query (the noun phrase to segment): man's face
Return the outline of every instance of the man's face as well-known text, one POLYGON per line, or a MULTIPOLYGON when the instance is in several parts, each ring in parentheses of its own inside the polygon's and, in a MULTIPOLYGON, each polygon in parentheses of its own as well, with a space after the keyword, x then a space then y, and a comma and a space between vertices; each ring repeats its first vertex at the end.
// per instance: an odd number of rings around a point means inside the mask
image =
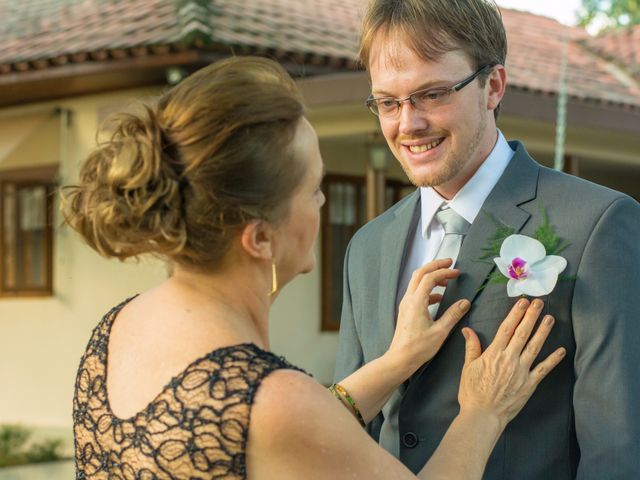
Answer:
MULTIPOLYGON (((419 111, 408 101, 403 102, 399 115, 388 117, 380 117, 381 128, 390 148, 411 181, 418 186, 432 186, 446 198, 452 198, 473 175, 492 150, 497 137, 496 129, 488 94, 489 84, 481 88, 479 80, 475 80, 457 92, 452 93, 445 103, 428 111, 419 111)), ((474 73, 476 67, 462 50, 451 51, 443 55, 436 61, 427 61, 416 55, 400 35, 379 35, 372 45, 369 68, 373 97, 385 97, 404 98, 416 91, 427 88, 450 87, 474 73)))

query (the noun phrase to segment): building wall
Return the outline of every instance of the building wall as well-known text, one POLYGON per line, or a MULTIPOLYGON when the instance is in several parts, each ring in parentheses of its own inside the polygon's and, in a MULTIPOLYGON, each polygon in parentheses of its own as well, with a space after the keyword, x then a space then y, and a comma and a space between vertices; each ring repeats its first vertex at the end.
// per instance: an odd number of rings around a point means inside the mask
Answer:
MULTIPOLYGON (((104 260, 78 240, 67 227, 59 227, 62 219, 56 209, 54 247, 54 295, 49 297, 0 298, 0 384, 5 386, 0 397, 0 423, 20 423, 44 428, 53 435, 60 429, 68 434, 71 423, 71 405, 74 381, 78 363, 92 329, 102 314, 126 297, 159 281, 166 276, 164 265, 147 260, 138 264, 104 260)), ((52 138, 59 132, 38 130, 19 146, 25 166, 38 163, 37 158, 60 160, 60 184, 66 183, 77 175, 77 167, 93 145, 98 121, 98 113, 106 105, 129 98, 131 94, 83 98, 60 102, 55 105, 72 111, 72 123, 65 135, 61 137, 58 151, 51 152, 58 139, 52 138)), ((0 111, 0 125, 13 124, 19 118, 21 108, 0 111)), ((39 110, 53 109, 54 104, 44 105, 39 110)), ((23 109, 28 114, 34 110, 31 106, 23 109)))
MULTIPOLYGON (((0 423, 22 423, 67 432, 71 424, 71 402, 76 369, 92 328, 107 310, 127 297, 162 281, 166 276, 165 266, 153 260, 123 263, 103 259, 77 239, 68 228, 58 227, 55 236, 54 296, 46 298, 0 298, 0 385, 4 386, 0 401, 0 423)), ((317 380, 326 384, 332 381, 337 345, 337 332, 320 332, 320 270, 316 270, 297 279, 281 293, 274 306, 271 317, 272 349, 312 373, 317 380)), ((100 119, 109 111, 117 110, 135 98, 152 96, 159 90, 138 90, 113 94, 92 96, 39 105, 0 111, 0 130, 33 113, 59 106, 72 112, 70 128, 62 137, 56 155, 61 161, 60 181, 63 185, 76 178, 78 167, 94 145, 95 133, 100 119)), ((320 135, 321 148, 328 172, 364 175, 367 159, 367 146, 372 133, 377 131, 377 121, 360 105, 350 104, 311 109, 308 116, 320 135)), ((616 186, 622 184, 640 195, 640 163, 637 157, 638 139, 610 132, 576 131, 569 129, 568 147, 583 157, 586 170, 616 186)), ((549 164, 554 144, 553 126, 505 116, 501 121, 501 127, 507 136, 521 139, 540 160, 549 164)), ((35 137, 25 148, 24 162, 28 163, 40 155, 50 156, 53 142, 35 137)), ((404 178, 401 170, 395 161, 390 167, 389 177, 404 178)))
MULTIPOLYGON (((61 216, 56 212, 54 247, 54 296, 39 298, 0 298, 0 385, 8 386, 0 397, 0 423, 20 423, 42 427, 53 433, 58 428, 67 430, 71 423, 71 402, 77 366, 91 331, 101 316, 110 308, 129 296, 161 282, 166 276, 165 265, 150 259, 126 263, 104 259, 80 241, 69 228, 61 226, 61 216)), ((135 98, 152 96, 157 90, 138 90, 115 94, 91 96, 52 103, 0 111, 0 129, 12 125, 16 135, 25 132, 26 142, 8 145, 5 150, 22 151, 23 165, 36 165, 41 157, 51 158, 51 149, 57 149, 52 158, 60 160, 60 184, 71 183, 77 176, 79 166, 95 144, 95 133, 105 114, 127 105, 135 98), (34 123, 18 120, 52 110, 55 106, 71 111, 71 122, 67 131, 62 133, 58 147, 54 138, 57 132, 33 132, 34 123)), ((320 333, 320 271, 316 270, 297 279, 277 298, 272 315, 272 349, 309 371, 321 383, 330 383, 333 374, 337 332, 320 333)), ((357 174, 364 162, 356 148, 350 171, 357 174)), ((336 156, 330 155, 332 168, 346 163, 336 156)))

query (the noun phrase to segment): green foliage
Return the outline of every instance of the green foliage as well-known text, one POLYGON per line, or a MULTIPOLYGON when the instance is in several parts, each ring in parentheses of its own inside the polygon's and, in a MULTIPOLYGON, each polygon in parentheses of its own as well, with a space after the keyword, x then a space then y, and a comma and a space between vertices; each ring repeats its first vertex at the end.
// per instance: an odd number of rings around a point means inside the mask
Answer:
POLYGON ((36 463, 54 461, 61 459, 60 449, 62 448, 62 439, 46 439, 39 443, 34 444, 27 450, 26 455, 27 461, 30 463, 36 463))
POLYGON ((580 26, 588 26, 598 20, 604 19, 604 28, 611 28, 640 24, 640 0, 582 0, 582 11, 578 14, 580 26))
POLYGON ((494 264, 493 258, 500 256, 500 248, 505 239, 511 235, 516 231, 511 227, 502 223, 489 213, 483 210, 481 211, 488 216, 488 217, 496 227, 494 234, 490 238, 487 245, 481 249, 483 251, 483 255, 477 260, 484 263, 494 264))
POLYGON ((25 445, 32 434, 25 428, 18 425, 2 425, 0 428, 0 466, 5 466, 16 465, 24 462, 24 454, 23 452, 25 445))
POLYGON ((509 280, 509 278, 508 278, 502 274, 499 270, 495 270, 490 273, 490 274, 487 280, 486 285, 499 284, 507 284, 509 280))
POLYGON ((543 220, 541 224, 535 232, 533 237, 542 243, 545 248, 547 255, 558 255, 570 245, 565 242, 556 235, 553 228, 549 223, 548 216, 545 210, 541 209, 543 220))
POLYGON ((60 451, 62 444, 62 440, 58 439, 51 439, 36 443, 29 443, 32 433, 29 429, 19 425, 0 425, 0 467, 19 465, 29 463, 35 463, 53 461, 58 460, 62 458, 60 451))

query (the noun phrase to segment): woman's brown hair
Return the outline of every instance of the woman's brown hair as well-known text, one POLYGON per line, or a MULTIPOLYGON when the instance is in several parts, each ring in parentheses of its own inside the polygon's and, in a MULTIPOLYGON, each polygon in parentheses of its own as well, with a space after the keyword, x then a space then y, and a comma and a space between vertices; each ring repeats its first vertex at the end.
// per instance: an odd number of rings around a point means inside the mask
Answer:
POLYGON ((304 162, 293 158, 290 146, 298 123, 304 112, 302 100, 294 81, 280 65, 270 60, 256 57, 238 57, 221 61, 199 70, 162 96, 155 106, 144 106, 139 114, 119 114, 111 118, 106 125, 113 133, 93 151, 81 169, 79 184, 64 188, 65 221, 82 235, 88 244, 104 256, 123 259, 149 253, 183 264, 205 268, 218 262, 226 252, 235 233, 249 220, 260 219, 276 222, 286 214, 289 199, 305 172, 304 162))

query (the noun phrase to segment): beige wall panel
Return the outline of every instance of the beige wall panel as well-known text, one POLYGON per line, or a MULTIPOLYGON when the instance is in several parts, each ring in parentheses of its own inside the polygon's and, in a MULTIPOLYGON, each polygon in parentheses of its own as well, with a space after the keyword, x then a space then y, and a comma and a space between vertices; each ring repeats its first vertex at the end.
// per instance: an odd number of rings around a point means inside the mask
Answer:
POLYGON ((376 117, 369 112, 363 104, 348 104, 340 106, 315 107, 308 110, 307 117, 314 127, 319 137, 323 138, 330 137, 336 137, 358 135, 365 135, 378 130, 378 121, 376 117))
MULTIPOLYGON (((595 160, 604 165, 611 164, 611 168, 616 168, 616 164, 620 164, 640 168, 640 138, 636 135, 608 130, 579 127, 568 125, 566 137, 565 151, 578 156, 595 160)), ((538 121, 533 121, 519 117, 512 117, 502 116, 499 120, 499 126, 508 139, 517 139, 523 141, 530 151, 535 150, 553 154, 555 147, 555 125, 538 121)))
MULTIPOLYGON (((579 176, 588 180, 628 194, 636 199, 640 199, 640 136, 602 129, 580 128, 569 126, 566 139, 565 152, 575 157, 579 166, 579 176)), ((529 153, 541 163, 552 168, 554 161, 555 137, 554 125, 513 117, 505 117, 500 118, 500 127, 508 139, 517 139, 523 141, 529 153)))
POLYGON ((52 111, 47 114, 23 117, 0 119, 0 171, 36 167, 53 164, 59 162, 59 149, 60 117, 52 111))

